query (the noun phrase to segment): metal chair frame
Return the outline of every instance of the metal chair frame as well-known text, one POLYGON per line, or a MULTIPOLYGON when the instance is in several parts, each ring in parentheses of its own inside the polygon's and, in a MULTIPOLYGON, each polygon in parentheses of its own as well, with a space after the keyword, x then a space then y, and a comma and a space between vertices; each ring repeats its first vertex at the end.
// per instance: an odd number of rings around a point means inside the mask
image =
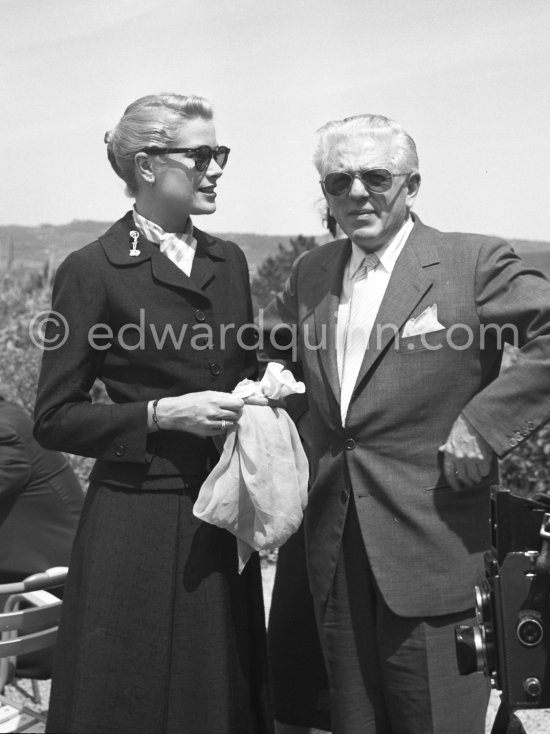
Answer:
MULTIPOLYGON (((62 602, 48 590, 63 587, 67 576, 67 567, 57 567, 31 576, 20 582, 8 584, 0 584, 0 595, 9 595, 0 614, 0 692, 11 681, 15 674, 18 656, 52 647, 55 643, 62 602)), ((46 712, 33 710, 0 694, 0 732, 16 732, 35 731, 36 724, 46 722, 46 712)), ((33 698, 35 703, 41 703, 37 681, 33 680, 33 698)))

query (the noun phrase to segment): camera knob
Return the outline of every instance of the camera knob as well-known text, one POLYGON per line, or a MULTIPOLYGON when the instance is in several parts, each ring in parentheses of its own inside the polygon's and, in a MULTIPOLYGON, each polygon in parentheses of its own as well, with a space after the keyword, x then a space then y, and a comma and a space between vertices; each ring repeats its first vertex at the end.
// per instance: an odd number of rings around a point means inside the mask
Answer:
POLYGON ((529 697, 536 698, 540 697, 542 691, 542 687, 541 682, 538 678, 534 677, 529 677, 524 680, 523 684, 523 688, 525 692, 529 697))
POLYGON ((544 634, 544 630, 541 622, 541 618, 539 613, 533 611, 529 611, 520 614, 517 626, 517 637, 522 644, 528 647, 533 647, 539 644, 543 638, 544 634))

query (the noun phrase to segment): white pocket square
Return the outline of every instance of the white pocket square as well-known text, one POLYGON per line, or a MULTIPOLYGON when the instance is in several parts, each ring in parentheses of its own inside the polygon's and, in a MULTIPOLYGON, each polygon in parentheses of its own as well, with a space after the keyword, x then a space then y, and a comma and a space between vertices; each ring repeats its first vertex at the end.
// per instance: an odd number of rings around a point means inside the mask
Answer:
POLYGON ((439 323, 437 315, 437 304, 433 304, 433 305, 425 309, 422 313, 406 322, 402 333, 402 337, 409 337, 422 334, 425 334, 441 330, 445 328, 442 324, 439 323))

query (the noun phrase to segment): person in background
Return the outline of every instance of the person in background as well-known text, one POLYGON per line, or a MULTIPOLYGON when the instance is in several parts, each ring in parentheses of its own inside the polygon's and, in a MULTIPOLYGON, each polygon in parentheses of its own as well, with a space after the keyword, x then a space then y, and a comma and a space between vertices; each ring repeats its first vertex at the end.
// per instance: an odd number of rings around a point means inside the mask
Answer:
POLYGON ((483 580, 483 556, 489 545, 489 487, 498 481, 497 460, 550 420, 550 283, 537 271, 527 268, 508 243, 494 237, 440 232, 423 224, 411 211, 421 183, 415 142, 399 124, 381 115, 364 114, 329 123, 319 130, 314 160, 330 211, 345 237, 307 252, 296 261, 287 285, 272 307, 271 321, 289 324, 306 386, 309 407, 299 431, 310 448, 312 475, 304 526, 308 572, 330 685, 333 734, 483 734, 489 691, 482 673, 460 677, 456 661, 454 627, 474 622, 474 586, 483 580), (509 340, 521 347, 516 363, 499 375, 503 346, 509 340))
MULTIPOLYGON (((27 412, 20 406, 7 398, 8 391, 0 387, 0 584, 10 584, 20 581, 33 574, 45 571, 50 568, 68 566, 73 541, 84 498, 84 490, 63 453, 43 449, 33 437, 33 423, 27 412)), ((52 650, 47 650, 18 657, 16 674, 20 677, 44 678, 51 676, 52 650)), ((5 602, 9 595, 2 595, 0 603, 5 602)))
MULTIPOLYGON (((200 487, 219 457, 214 444, 241 416, 243 401, 230 394, 239 380, 256 377, 256 355, 246 342, 246 324, 253 324, 247 261, 238 246, 207 234, 195 226, 194 217, 215 212, 219 182, 230 151, 218 142, 210 103, 201 97, 163 94, 146 96, 129 105, 117 126, 106 135, 108 158, 135 201, 135 207, 93 243, 70 254, 57 270, 51 308, 66 319, 63 346, 45 352, 37 394, 35 434, 43 446, 96 458, 71 561, 58 640, 47 729, 52 732, 154 734, 260 734, 273 731, 268 687, 266 637, 259 558, 255 553, 239 576, 235 538, 227 531, 197 520, 192 512, 200 487), (113 405, 91 404, 89 391, 97 377, 103 382, 113 405)), ((46 336, 51 347, 57 331, 51 321, 46 336)))
POLYGON ((84 492, 78 479, 63 454, 43 449, 33 437, 33 422, 25 410, 17 404, 6 399, 5 393, 0 386, 0 583, 5 584, 20 581, 32 574, 44 571, 51 567, 68 565, 75 532, 84 500, 84 492))

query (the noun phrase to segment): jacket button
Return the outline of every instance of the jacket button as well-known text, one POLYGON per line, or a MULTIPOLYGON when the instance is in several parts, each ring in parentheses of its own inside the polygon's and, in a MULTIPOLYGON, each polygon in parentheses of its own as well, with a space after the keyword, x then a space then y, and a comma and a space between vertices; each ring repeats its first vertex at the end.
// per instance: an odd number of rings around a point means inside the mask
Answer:
POLYGON ((356 445, 354 439, 350 438, 346 440, 344 445, 346 450, 350 451, 354 449, 356 445))
POLYGON ((535 427, 535 425, 533 421, 528 421, 527 426, 530 430, 533 430, 535 427))
POLYGON ((523 436, 525 437, 529 436, 530 432, 529 429, 525 428, 523 428, 522 431, 523 436))
POLYGON ((215 376, 219 376, 221 372, 221 370, 220 366, 216 363, 210 363, 209 366, 211 373, 215 376))
POLYGON ((523 439, 523 435, 520 431, 516 431, 515 434, 515 436, 518 441, 522 441, 523 439))
POLYGON ((201 310, 196 310, 194 315, 195 315, 196 320, 200 322, 204 322, 206 320, 206 316, 205 313, 201 310))
POLYGON ((349 498, 349 491, 347 490, 342 490, 341 493, 340 497, 342 504, 346 504, 349 498))
POLYGON ((126 450, 124 445, 120 444, 116 446, 114 451, 115 455, 120 457, 124 455, 126 450))
POLYGON ((517 446, 518 441, 517 440, 517 439, 513 437, 509 439, 509 445, 513 447, 517 446))

